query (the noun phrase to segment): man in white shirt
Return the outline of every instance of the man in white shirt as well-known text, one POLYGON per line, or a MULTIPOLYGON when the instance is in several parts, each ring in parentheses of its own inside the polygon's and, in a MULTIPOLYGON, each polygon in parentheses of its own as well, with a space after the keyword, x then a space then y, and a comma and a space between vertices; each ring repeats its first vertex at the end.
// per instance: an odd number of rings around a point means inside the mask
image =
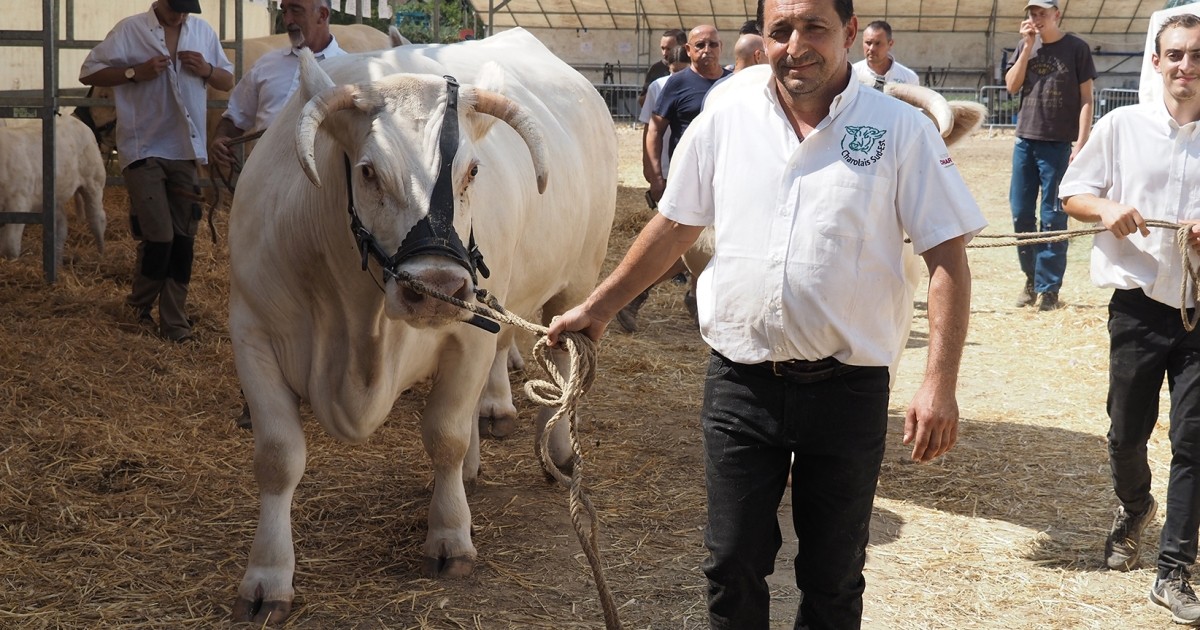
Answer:
POLYGON ((986 224, 932 123, 916 109, 854 81, 847 55, 858 31, 850 0, 761 0, 757 8, 772 76, 747 71, 730 78, 731 89, 696 118, 673 155, 672 172, 658 210, 617 268, 584 302, 551 323, 551 344, 565 331, 581 331, 597 341, 618 309, 669 267, 710 223, 715 231, 714 257, 700 277, 697 296, 701 334, 712 349, 701 416, 706 456, 708 610, 711 629, 768 629, 770 592, 766 583, 782 541, 776 514, 790 469, 792 476, 792 521, 801 547, 795 561, 796 586, 804 593, 795 627, 856 629, 861 624, 865 553, 873 497, 886 442, 889 366, 900 348, 913 293, 902 272, 905 233, 928 264, 930 340, 926 375, 906 414, 904 443, 913 444, 912 459, 925 462, 946 453, 957 439, 956 379, 969 316, 970 274, 964 244, 986 224))
POLYGON ((1147 442, 1157 422, 1161 386, 1166 375, 1171 397, 1169 432, 1172 455, 1166 493, 1166 510, 1157 559, 1157 574, 1150 593, 1151 600, 1168 609, 1176 623, 1200 624, 1200 604, 1190 584, 1189 568, 1197 559, 1197 535, 1200 530, 1200 329, 1189 331, 1180 314, 1191 318, 1195 305, 1190 297, 1182 304, 1180 288, 1185 272, 1173 231, 1147 228, 1147 219, 1187 225, 1186 242, 1189 264, 1196 267, 1200 244, 1200 170, 1195 158, 1200 148, 1200 18, 1190 13, 1167 18, 1157 36, 1152 57, 1162 85, 1162 100, 1119 108, 1102 117, 1064 175, 1059 191, 1066 213, 1080 221, 1102 224, 1109 231, 1096 235, 1091 260, 1092 280, 1099 286, 1115 289, 1109 305, 1110 366, 1108 451, 1114 491, 1120 504, 1105 547, 1105 562, 1111 570, 1128 571, 1140 565, 1141 535, 1156 514, 1157 504, 1151 493, 1151 474, 1147 459, 1147 442))
POLYGON ((192 339, 192 325, 184 310, 192 268, 195 231, 200 214, 197 163, 207 164, 205 129, 207 95, 206 84, 226 91, 233 86, 232 66, 210 24, 188 16, 201 11, 198 0, 157 0, 147 12, 122 19, 98 46, 89 53, 81 67, 80 82, 88 86, 113 87, 118 121, 117 142, 120 164, 130 197, 132 233, 139 243, 131 294, 126 298, 141 324, 153 325, 153 305, 159 304, 159 332, 166 338, 180 343, 192 339))
POLYGON ((280 11, 284 25, 292 41, 292 46, 273 51, 261 57, 245 75, 230 94, 228 107, 216 129, 211 145, 214 162, 223 167, 228 167, 234 155, 228 143, 232 139, 248 132, 265 130, 299 85, 299 58, 297 52, 301 46, 308 47, 319 61, 345 54, 329 30, 329 20, 331 13, 330 0, 280 0, 280 11))
POLYGON ((870 22, 863 32, 863 45, 864 59, 853 64, 854 72, 867 84, 880 89, 887 83, 899 83, 920 85, 919 77, 914 71, 896 61, 891 53, 894 43, 892 29, 889 23, 882 20, 870 22))

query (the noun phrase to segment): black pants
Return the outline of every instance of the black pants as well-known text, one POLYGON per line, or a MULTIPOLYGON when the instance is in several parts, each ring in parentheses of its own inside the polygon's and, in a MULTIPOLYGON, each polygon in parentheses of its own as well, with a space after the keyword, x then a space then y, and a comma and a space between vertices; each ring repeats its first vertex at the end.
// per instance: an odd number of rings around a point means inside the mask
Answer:
POLYGON ((796 585, 804 594, 794 627, 814 629, 851 629, 861 627, 864 562, 874 495, 885 446, 889 380, 887 367, 867 367, 836 371, 813 383, 774 375, 769 368, 736 364, 714 353, 707 375, 702 415, 708 499, 708 524, 704 541, 711 555, 702 565, 709 582, 708 599, 710 628, 745 630, 766 629, 769 624, 769 590, 764 578, 773 572, 774 560, 782 542, 776 514, 786 485, 792 452, 792 517, 800 548, 795 561, 796 585))
POLYGON ((1114 491, 1126 510, 1136 513, 1144 511, 1150 504, 1151 475, 1147 459, 1147 442, 1156 424, 1160 391, 1165 374, 1171 401, 1169 432, 1172 454, 1167 494, 1165 523, 1162 530, 1157 565, 1160 578, 1176 567, 1186 567, 1195 562, 1197 553, 1197 533, 1200 526, 1200 361, 1200 328, 1189 333, 1184 330, 1179 310, 1151 299, 1139 289, 1115 291, 1109 305, 1110 359, 1110 384, 1107 407, 1111 422, 1108 437, 1108 447, 1114 491))

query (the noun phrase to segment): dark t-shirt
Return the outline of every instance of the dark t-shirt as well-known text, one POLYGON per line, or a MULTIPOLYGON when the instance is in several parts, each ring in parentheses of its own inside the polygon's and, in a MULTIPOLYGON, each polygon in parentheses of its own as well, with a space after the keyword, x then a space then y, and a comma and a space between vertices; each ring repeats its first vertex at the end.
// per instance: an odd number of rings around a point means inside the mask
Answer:
POLYGON ((649 67, 639 96, 644 96, 647 92, 649 85, 654 81, 670 74, 669 67, 664 61, 660 60, 649 67))
MULTIPOLYGON (((1088 44, 1073 34, 1064 34, 1063 38, 1051 44, 1043 44, 1029 61, 1021 94, 1021 102, 1016 132, 1017 137, 1034 140, 1073 142, 1078 137, 1081 103, 1079 85, 1087 81, 1095 79, 1097 75, 1088 44)), ((1018 56, 1024 43, 1023 40, 1017 50, 1018 56)))
POLYGON ((709 90, 719 79, 733 73, 727 69, 723 69, 722 77, 715 79, 709 79, 697 74, 690 66, 672 75, 667 81, 658 97, 654 113, 666 119, 670 125, 671 135, 668 147, 668 154, 672 155, 679 141, 687 127, 701 111, 705 96, 709 90))

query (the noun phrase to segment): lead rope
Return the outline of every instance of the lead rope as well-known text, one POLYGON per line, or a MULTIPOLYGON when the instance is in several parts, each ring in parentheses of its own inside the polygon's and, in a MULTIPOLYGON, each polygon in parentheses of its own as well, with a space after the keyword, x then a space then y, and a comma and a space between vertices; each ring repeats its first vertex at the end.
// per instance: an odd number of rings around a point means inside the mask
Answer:
POLYGON ((539 442, 541 465, 546 472, 569 489, 569 510, 575 532, 591 568, 595 580, 607 630, 619 630, 621 626, 617 610, 603 572, 598 545, 598 516, 583 481, 583 461, 576 421, 576 410, 582 397, 590 390, 596 371, 596 345, 589 337, 577 332, 564 332, 559 339, 571 359, 569 375, 563 376, 551 358, 549 345, 545 338, 549 328, 534 324, 506 311, 495 298, 483 290, 476 291, 480 304, 472 304, 432 289, 401 270, 393 275, 396 280, 415 291, 485 317, 521 328, 539 335, 533 347, 534 358, 551 380, 530 380, 525 385, 525 394, 538 405, 557 406, 557 410, 547 423, 539 442), (565 416, 568 420, 573 469, 570 477, 565 476, 550 459, 548 444, 552 430, 565 416), (589 522, 587 528, 582 521, 585 511, 589 522))
MULTIPOLYGON (((1185 331, 1192 332, 1200 322, 1200 308, 1196 308, 1190 318, 1187 312, 1188 297, 1194 305, 1200 305, 1200 271, 1190 264, 1187 240, 1191 225, 1184 225, 1158 220, 1148 220, 1144 223, 1150 227, 1176 230, 1176 244, 1179 252, 1183 272, 1180 289, 1180 314, 1185 331)), ((1039 232, 995 234, 977 234, 975 239, 1004 239, 1003 242, 980 244, 968 244, 967 248, 987 248, 1029 245, 1062 241, 1079 236, 1096 234, 1108 231, 1104 226, 1080 229, 1039 232)))

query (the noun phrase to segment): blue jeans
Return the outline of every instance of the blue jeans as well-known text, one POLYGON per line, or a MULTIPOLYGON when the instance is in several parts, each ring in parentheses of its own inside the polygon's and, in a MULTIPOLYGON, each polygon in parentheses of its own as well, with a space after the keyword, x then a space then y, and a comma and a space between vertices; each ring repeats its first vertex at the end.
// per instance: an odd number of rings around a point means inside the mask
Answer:
MULTIPOLYGON (((1018 137, 1014 147, 1010 191, 1010 203, 1015 233, 1064 230, 1068 225, 1068 217, 1062 209, 1058 194, 1059 184, 1068 166, 1072 147, 1070 142, 1031 140, 1018 137), (1039 230, 1037 208, 1039 188, 1041 193, 1039 230)), ((1066 270, 1068 242, 1064 241, 1017 247, 1020 266, 1026 277, 1033 281, 1035 293, 1058 293, 1066 270)))
POLYGON ((887 367, 861 367, 807 384, 774 375, 769 368, 734 363, 714 352, 708 370, 702 414, 709 516, 704 540, 711 556, 701 565, 707 577, 710 629, 765 630, 769 627, 770 594, 765 578, 772 573, 782 541, 777 512, 785 489, 792 452, 792 520, 799 543, 794 579, 803 596, 794 628, 852 630, 861 627, 864 562, 872 505, 886 441, 889 376, 887 367))
POLYGON ((1147 462, 1147 442, 1156 425, 1160 391, 1165 375, 1170 393, 1169 434, 1172 454, 1166 496, 1166 514, 1162 528, 1157 566, 1159 578, 1176 568, 1191 566, 1197 559, 1197 535, 1200 528, 1200 327, 1189 333, 1183 329, 1179 310, 1151 299, 1139 289, 1115 291, 1109 305, 1110 359, 1110 385, 1107 406, 1111 423, 1108 435, 1108 451, 1115 494, 1126 510, 1135 513, 1144 512, 1150 505, 1151 472, 1147 462))

